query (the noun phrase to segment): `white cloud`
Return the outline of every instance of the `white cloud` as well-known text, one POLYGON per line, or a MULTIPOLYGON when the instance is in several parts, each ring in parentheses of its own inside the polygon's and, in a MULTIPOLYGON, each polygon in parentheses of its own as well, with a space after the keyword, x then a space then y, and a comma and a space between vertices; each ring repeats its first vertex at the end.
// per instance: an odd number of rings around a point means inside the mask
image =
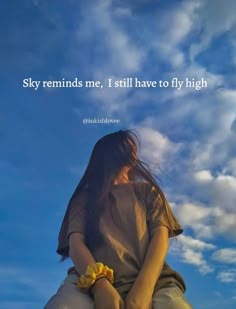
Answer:
MULTIPOLYGON (((227 209, 233 212, 236 202, 236 177, 234 176, 220 173, 214 177, 211 172, 212 171, 206 170, 196 172, 193 177, 196 182, 197 187, 198 186, 197 190, 201 192, 203 197, 207 197, 211 199, 211 204, 215 205, 215 207, 219 207, 223 209, 227 209)), ((233 165, 233 160, 232 163, 233 165)), ((236 220, 235 223, 236 225, 236 220)))
POLYGON ((217 276, 217 280, 218 278, 221 282, 225 283, 229 283, 236 282, 236 269, 230 269, 232 270, 227 270, 219 272, 217 276))
POLYGON ((214 244, 208 243, 205 242, 197 239, 192 238, 191 236, 181 235, 178 238, 183 245, 185 247, 190 249, 201 250, 211 250, 216 248, 216 246, 214 244))
POLYGON ((158 19, 157 33, 159 34, 157 39, 153 41, 153 46, 155 47, 157 52, 160 56, 171 64, 173 68, 177 68, 182 67, 185 63, 185 54, 181 50, 179 46, 186 38, 190 33, 193 28, 194 24, 195 16, 195 11, 198 6, 197 2, 186 1, 181 5, 172 10, 168 11, 163 19, 158 19), (169 22, 171 19, 171 25, 169 22), (161 32, 159 29, 161 26, 161 32))
POLYGON ((230 158, 231 153, 235 151, 235 135, 232 129, 232 123, 234 122, 236 115, 235 91, 229 90, 218 90, 213 96, 212 94, 202 99, 202 108, 198 107, 194 110, 193 109, 196 128, 197 127, 206 133, 202 135, 196 141, 192 141, 191 145, 191 152, 190 159, 195 169, 207 169, 212 168, 216 165, 224 167, 224 166, 230 158))
POLYGON ((96 4, 96 6, 89 4, 83 12, 84 18, 82 19, 76 34, 76 37, 78 44, 82 42, 87 42, 99 35, 101 35, 101 41, 93 48, 101 49, 100 52, 103 52, 102 57, 106 57, 103 62, 102 68, 95 65, 93 73, 94 72, 95 78, 98 73, 100 78, 102 75, 107 77, 112 72, 118 74, 125 72, 135 72, 139 70, 141 65, 143 54, 141 49, 135 46, 135 45, 131 40, 130 34, 122 29, 119 25, 119 22, 116 18, 120 16, 129 18, 131 13, 130 9, 112 8, 112 1, 103 0, 96 4), (90 18, 87 18, 88 14, 90 18))
POLYGON ((205 170, 197 172, 194 175, 194 177, 197 181, 202 183, 206 183, 212 180, 213 178, 213 177, 210 172, 209 170, 205 170))
POLYGON ((203 256, 202 252, 189 249, 187 249, 183 251, 182 256, 183 262, 193 265, 197 266, 199 271, 201 274, 205 274, 210 273, 214 271, 214 268, 208 265, 207 261, 203 258, 203 256))
POLYGON ((232 175, 236 177, 236 158, 234 158, 230 159, 227 163, 224 171, 226 172, 224 173, 232 173, 232 175))
POLYGON ((208 218, 212 211, 211 208, 207 208, 200 205, 195 204, 191 203, 187 203, 180 206, 177 206, 176 209, 177 214, 180 219, 181 223, 185 225, 193 226, 196 224, 204 222, 204 220, 208 218))
POLYGON ((236 90, 230 89, 222 89, 219 93, 219 97, 221 98, 221 102, 224 103, 232 105, 232 107, 235 107, 236 105, 236 90))
POLYGON ((154 129, 145 126, 139 125, 141 126, 135 126, 135 129, 140 133, 141 139, 141 156, 145 158, 147 160, 149 160, 156 163, 156 162, 161 163, 166 160, 166 157, 170 158, 170 156, 172 156, 180 149, 181 145, 180 143, 173 143, 168 137, 161 134, 161 133, 154 129))
MULTIPOLYGON (((129 88, 107 88, 107 81, 109 77, 117 80, 121 80, 141 70, 142 63, 145 56, 146 50, 140 46, 136 46, 136 42, 132 38, 131 33, 121 27, 119 18, 131 18, 131 10, 128 8, 113 7, 112 1, 103 0, 95 5, 89 5, 82 11, 83 17, 76 32, 75 45, 75 50, 81 46, 87 46, 92 41, 96 41, 99 36, 99 40, 92 48, 97 52, 97 56, 93 60, 92 69, 90 74, 90 78, 96 80, 101 80, 104 86, 103 89, 89 89, 88 94, 94 101, 99 109, 110 115, 117 111, 121 112, 122 106, 127 106, 124 102, 130 90, 129 88)), ((76 58, 73 64, 75 67, 76 58)))
POLYGON ((191 58, 194 59, 198 54, 202 52, 209 47, 210 44, 213 39, 221 34, 226 32, 230 32, 234 27, 236 23, 235 17, 236 5, 235 0, 227 0, 223 2, 220 0, 210 1, 212 0, 201 0, 197 2, 200 4, 197 12, 198 26, 202 25, 201 26, 202 32, 199 42, 191 46, 191 58))
POLYGON ((189 224, 189 227, 193 230, 196 237, 200 239, 213 239, 216 235, 214 231, 214 227, 211 225, 207 225, 207 223, 203 223, 208 219, 194 223, 193 225, 189 224))
POLYGON ((216 261, 227 264, 236 264, 236 249, 232 248, 226 248, 215 251, 212 255, 211 258, 216 261))
POLYGON ((215 245, 201 241, 197 239, 195 239, 190 236, 181 235, 178 237, 178 241, 176 245, 172 247, 171 248, 170 252, 174 254, 178 254, 183 262, 189 264, 196 266, 201 274, 206 274, 214 271, 214 268, 208 263, 206 257, 205 259, 203 251, 208 250, 213 250, 215 247, 215 245))
POLYGON ((195 203, 183 203, 185 204, 175 206, 175 211, 176 215, 181 223, 192 230, 197 238, 202 239, 212 239, 218 235, 223 236, 236 243, 236 214, 232 209, 231 211, 224 209, 224 205, 221 205, 221 207, 210 206, 206 207, 195 203))
POLYGON ((212 185, 213 194, 215 194, 215 201, 217 204, 229 209, 233 210, 235 209, 236 199, 236 193, 235 195, 236 189, 236 177, 235 177, 228 175, 218 175, 212 185))

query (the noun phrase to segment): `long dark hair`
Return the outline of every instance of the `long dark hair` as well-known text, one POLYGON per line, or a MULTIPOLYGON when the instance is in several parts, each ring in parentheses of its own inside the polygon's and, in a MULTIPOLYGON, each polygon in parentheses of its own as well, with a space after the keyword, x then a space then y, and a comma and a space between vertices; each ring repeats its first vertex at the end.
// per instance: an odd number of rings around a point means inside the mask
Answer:
MULTIPOLYGON (((137 157, 137 151, 140 146, 140 139, 134 130, 122 130, 106 135, 97 141, 93 149, 89 162, 85 171, 69 202, 68 208, 73 200, 79 195, 81 191, 86 191, 87 199, 85 213, 85 242, 89 249, 99 246, 101 240, 98 227, 99 218, 103 210, 107 205, 111 206, 114 201, 110 192, 111 187, 114 185, 114 181, 121 171, 122 167, 129 166, 130 168, 128 174, 129 181, 136 182, 143 181, 148 183, 156 189, 159 194, 164 206, 166 214, 166 217, 170 226, 174 225, 173 219, 169 211, 169 208, 165 196, 160 187, 155 180, 147 165, 137 157)), ((62 261, 68 257, 64 256, 63 255, 62 261)))

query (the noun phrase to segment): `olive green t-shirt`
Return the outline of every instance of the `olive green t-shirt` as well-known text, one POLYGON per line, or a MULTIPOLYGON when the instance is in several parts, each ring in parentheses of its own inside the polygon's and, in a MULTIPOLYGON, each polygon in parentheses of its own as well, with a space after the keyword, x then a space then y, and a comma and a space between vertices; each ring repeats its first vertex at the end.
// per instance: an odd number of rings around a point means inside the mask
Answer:
MULTIPOLYGON (((174 219, 174 227, 170 228, 165 217, 163 210, 163 205, 159 195, 154 188, 147 183, 141 182, 112 185, 111 192, 115 200, 115 206, 111 213, 111 209, 107 208, 101 217, 99 223, 99 229, 102 236, 102 244, 96 249, 91 251, 96 261, 101 262, 107 265, 114 270, 114 285, 120 294, 125 297, 132 286, 142 266, 152 233, 155 228, 162 225, 167 226, 169 230, 169 237, 176 236, 184 231, 176 219, 169 205, 169 209, 174 219)), ((57 250, 57 254, 64 254, 68 256, 69 246, 69 237, 71 233, 78 232, 84 234, 85 226, 85 221, 86 191, 82 191, 79 195, 71 204, 68 208, 62 223, 57 250)), ((165 287, 170 283, 176 283, 184 292, 186 288, 183 278, 165 262, 159 278, 156 283, 155 290, 165 287)), ((70 267, 70 271, 75 269, 70 267)))

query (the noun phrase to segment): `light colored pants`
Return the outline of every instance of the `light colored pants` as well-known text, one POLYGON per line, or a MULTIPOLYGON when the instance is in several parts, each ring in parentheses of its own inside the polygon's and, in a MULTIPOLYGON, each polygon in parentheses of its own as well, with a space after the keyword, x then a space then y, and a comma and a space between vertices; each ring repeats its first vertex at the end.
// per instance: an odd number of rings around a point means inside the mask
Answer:
MULTIPOLYGON (((86 293, 81 292, 77 287, 76 284, 78 277, 76 274, 69 274, 59 288, 55 295, 51 297, 51 298, 45 306, 44 309, 94 309, 93 301, 91 297, 86 293)), ((154 293, 153 298, 153 309, 190 309, 192 308, 185 298, 181 290, 175 284, 171 284, 168 288, 163 288, 154 293)))

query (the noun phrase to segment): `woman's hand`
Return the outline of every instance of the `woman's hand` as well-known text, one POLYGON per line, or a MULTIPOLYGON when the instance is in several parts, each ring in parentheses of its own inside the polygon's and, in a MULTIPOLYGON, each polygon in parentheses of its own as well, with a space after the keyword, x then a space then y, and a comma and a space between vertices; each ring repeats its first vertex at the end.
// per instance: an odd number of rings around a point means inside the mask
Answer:
POLYGON ((133 286, 127 296, 125 302, 125 309, 147 309, 152 308, 152 297, 155 287, 157 281, 160 275, 165 259, 168 249, 169 244, 168 241, 168 228, 165 226, 158 226, 157 228, 153 229, 151 238, 143 264, 135 281, 133 286))
POLYGON ((134 284, 134 286, 132 287, 125 300, 125 309, 151 309, 152 307, 152 291, 148 286, 146 287, 141 287, 139 286, 134 284))
POLYGON ((125 309, 123 300, 120 295, 117 291, 110 283, 107 279, 103 278, 105 279, 100 279, 94 286, 92 290, 92 291, 94 298, 94 308, 97 309, 125 309))

